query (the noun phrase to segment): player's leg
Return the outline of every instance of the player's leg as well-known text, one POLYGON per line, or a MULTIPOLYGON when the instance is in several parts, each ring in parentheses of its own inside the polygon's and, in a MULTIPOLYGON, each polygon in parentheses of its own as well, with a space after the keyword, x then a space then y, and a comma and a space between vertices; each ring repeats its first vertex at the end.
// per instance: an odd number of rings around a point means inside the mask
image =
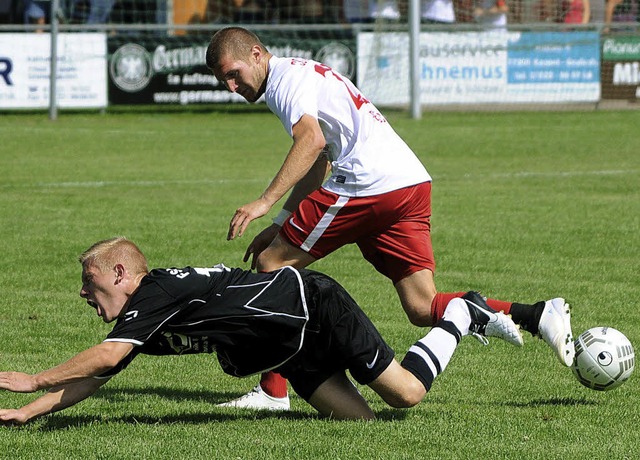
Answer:
POLYGON ((467 293, 464 297, 451 300, 442 318, 433 327, 428 334, 411 346, 400 365, 394 360, 369 386, 375 391, 389 404, 394 407, 411 407, 419 403, 431 388, 436 377, 446 369, 462 337, 469 334, 495 336, 515 345, 522 343, 516 326, 509 317, 501 313, 494 313, 476 293, 467 293))
MULTIPOLYGON (((489 298, 485 301, 493 310, 502 312, 511 316, 514 322, 533 336, 540 338, 546 342, 554 352, 559 361, 566 366, 571 366, 575 353, 569 306, 563 298, 555 298, 550 300, 537 302, 532 304, 514 303, 489 298)), ((461 297, 463 293, 437 293, 432 303, 432 321, 435 322, 441 318, 450 300, 457 297, 461 297)))
POLYGON ((402 306, 407 316, 412 324, 423 327, 433 325, 435 322, 432 313, 432 305, 437 294, 432 271, 428 269, 423 269, 403 278, 394 285, 399 297, 402 306))
POLYGON ((307 401, 323 415, 335 419, 363 419, 367 420, 376 418, 366 401, 361 395, 343 371, 333 375, 319 386, 307 401))
POLYGON ((276 270, 284 266, 292 266, 299 269, 306 267, 316 261, 316 258, 299 248, 294 246, 290 243, 279 233, 267 248, 258 255, 256 269, 261 272, 268 272, 276 270))
MULTIPOLYGON (((379 271, 392 280, 397 291, 403 307, 411 322, 419 326, 427 326, 435 323, 441 318, 447 306, 452 299, 462 296, 463 292, 437 292, 433 274, 435 263, 429 234, 430 230, 427 215, 429 208, 424 199, 418 199, 416 207, 379 235, 362 239, 358 243, 364 255, 379 271), (420 213, 425 214, 421 219, 420 213)), ((561 363, 567 366, 571 365, 575 354, 571 329, 569 308, 562 298, 557 298, 532 304, 513 303, 490 298, 485 301, 493 310, 512 315, 514 322, 533 335, 542 338, 553 350, 561 363)), ((404 196, 396 197, 400 203, 417 199, 413 190, 407 189, 404 196)), ((423 193, 419 196, 425 196, 429 188, 422 184, 423 193)), ((385 205, 383 200, 379 206, 385 205)))
POLYGON ((290 409, 290 400, 288 395, 287 380, 277 373, 273 372, 267 372, 261 374, 259 383, 251 390, 238 398, 222 403, 218 404, 218 407, 228 407, 258 410, 262 410, 285 411, 290 409))
POLYGON ((570 308, 563 298, 558 297, 547 301, 541 301, 531 305, 516 303, 512 304, 509 312, 516 323, 536 337, 543 339, 552 349, 561 363, 566 366, 571 366, 575 356, 575 350, 571 324, 570 308))
POLYGON ((395 408, 407 408, 412 407, 421 402, 429 390, 414 374, 402 366, 394 359, 380 376, 368 385, 388 404, 395 408))

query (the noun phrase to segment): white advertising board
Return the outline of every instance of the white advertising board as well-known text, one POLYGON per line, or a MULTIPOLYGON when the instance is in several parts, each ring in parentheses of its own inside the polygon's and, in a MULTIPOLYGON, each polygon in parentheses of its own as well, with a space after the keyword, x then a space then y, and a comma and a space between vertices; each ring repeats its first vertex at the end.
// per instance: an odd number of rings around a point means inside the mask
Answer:
MULTIPOLYGON (((534 103, 581 102, 596 102, 600 96, 600 64, 599 35, 594 32, 509 32, 505 30, 447 33, 421 33, 419 47, 420 100, 422 104, 534 103)), ((358 38, 358 86, 371 101, 379 105, 405 105, 409 103, 409 38, 407 33, 359 33, 358 38)))
MULTIPOLYGON (((51 42, 49 33, 1 33, 0 38, 0 108, 45 108, 49 106, 50 53, 51 42)), ((58 35, 57 85, 57 106, 63 108, 101 108, 107 106, 107 48, 106 35, 102 33, 62 33, 58 35)))

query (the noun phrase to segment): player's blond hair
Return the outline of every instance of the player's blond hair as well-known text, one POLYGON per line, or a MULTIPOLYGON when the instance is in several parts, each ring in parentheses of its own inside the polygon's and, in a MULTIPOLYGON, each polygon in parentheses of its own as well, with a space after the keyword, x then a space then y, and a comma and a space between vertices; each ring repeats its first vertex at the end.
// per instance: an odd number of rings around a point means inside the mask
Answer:
POLYGON ((146 258, 140 249, 131 241, 124 237, 109 238, 95 243, 80 255, 79 262, 84 266, 96 267, 101 273, 105 273, 112 269, 118 264, 122 264, 128 271, 134 275, 144 274, 148 273, 148 266, 146 258))
POLYGON ((245 61, 249 60, 253 46, 259 46, 264 54, 268 51, 257 35, 250 31, 241 27, 227 27, 216 32, 213 36, 207 49, 206 58, 206 64, 209 69, 213 69, 219 63, 222 58, 226 56, 245 61))

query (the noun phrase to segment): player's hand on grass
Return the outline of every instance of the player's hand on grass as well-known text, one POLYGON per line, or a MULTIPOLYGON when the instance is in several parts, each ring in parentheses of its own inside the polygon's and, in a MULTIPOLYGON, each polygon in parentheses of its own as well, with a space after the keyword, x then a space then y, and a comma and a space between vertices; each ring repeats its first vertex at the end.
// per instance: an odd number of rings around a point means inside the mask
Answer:
POLYGON ((267 203, 264 199, 261 198, 253 202, 245 205, 237 209, 230 223, 227 239, 230 240, 243 235, 250 222, 265 215, 271 209, 271 205, 267 203))
POLYGON ((28 420, 27 415, 22 412, 22 411, 14 409, 0 409, 0 425, 21 425, 25 424, 28 420))
POLYGON ((35 379, 32 375, 20 372, 0 372, 0 389, 2 389, 14 392, 25 393, 30 393, 38 390, 35 379))
POLYGON ((252 270, 256 268, 257 260, 258 256, 268 247, 275 238, 280 230, 280 226, 276 224, 272 224, 260 232, 253 240, 248 247, 243 258, 244 263, 248 261, 250 256, 252 256, 251 261, 251 268, 252 270))

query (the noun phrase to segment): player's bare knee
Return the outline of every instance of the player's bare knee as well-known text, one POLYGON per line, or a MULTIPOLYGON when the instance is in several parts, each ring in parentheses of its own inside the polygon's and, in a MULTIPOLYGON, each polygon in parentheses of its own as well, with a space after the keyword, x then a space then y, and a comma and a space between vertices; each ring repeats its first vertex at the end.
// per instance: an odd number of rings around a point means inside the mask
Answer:
POLYGON ((410 408, 420 403, 426 395, 426 388, 416 379, 415 381, 411 381, 404 384, 402 390, 386 398, 385 401, 391 406, 395 408, 410 408))
POLYGON ((430 309, 418 308, 406 308, 405 311, 410 322, 414 325, 420 327, 427 327, 432 325, 430 309))
POLYGON ((424 386, 420 382, 416 380, 405 386, 405 390, 403 395, 403 399, 404 407, 408 408, 416 405, 420 403, 424 398, 426 394, 426 390, 424 386))

